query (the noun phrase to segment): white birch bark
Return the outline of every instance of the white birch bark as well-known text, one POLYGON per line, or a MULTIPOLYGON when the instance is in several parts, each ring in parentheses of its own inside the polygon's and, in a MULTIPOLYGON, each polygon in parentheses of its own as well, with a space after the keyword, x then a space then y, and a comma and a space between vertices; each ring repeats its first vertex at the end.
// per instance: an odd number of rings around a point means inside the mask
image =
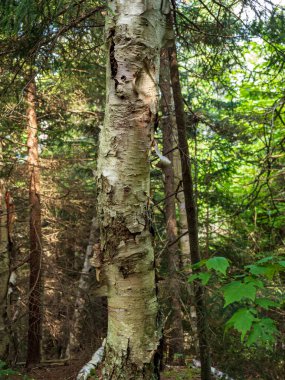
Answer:
POLYGON ((124 380, 157 379, 159 368, 157 351, 161 334, 159 320, 155 281, 154 255, 149 227, 150 166, 149 160, 152 143, 152 128, 158 109, 158 85, 160 52, 165 26, 165 14, 168 10, 168 0, 165 4, 160 0, 114 0, 108 2, 109 8, 106 31, 108 53, 107 82, 107 102, 104 126, 101 132, 97 175, 98 197, 98 214, 101 230, 101 250, 96 253, 96 262, 101 261, 101 267, 97 266, 98 275, 107 282, 108 296, 108 330, 103 367, 103 379, 120 379, 124 380))

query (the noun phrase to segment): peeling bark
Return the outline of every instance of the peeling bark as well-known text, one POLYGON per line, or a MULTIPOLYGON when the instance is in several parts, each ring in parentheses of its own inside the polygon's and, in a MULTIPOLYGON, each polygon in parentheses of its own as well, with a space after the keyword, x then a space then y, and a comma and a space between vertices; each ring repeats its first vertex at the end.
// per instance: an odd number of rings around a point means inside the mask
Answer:
POLYGON ((103 378, 128 380, 159 379, 159 363, 157 351, 161 334, 155 282, 154 255, 149 225, 150 167, 149 159, 152 142, 152 129, 158 109, 158 85, 160 50, 164 34, 165 22, 163 3, 159 0, 149 1, 139 0, 109 1, 109 11, 106 28, 108 54, 107 75, 107 100, 104 127, 101 131, 97 178, 98 196, 98 215, 101 232, 101 252, 100 279, 107 282, 108 312, 108 330, 103 367, 103 378))
POLYGON ((41 350, 42 306, 42 244, 41 221, 40 186, 40 176, 37 133, 38 135, 38 125, 36 113, 36 87, 33 74, 26 87, 27 117, 27 126, 28 138, 27 142, 28 152, 29 193, 30 219, 30 256, 29 260, 30 266, 29 320, 28 333, 27 364, 28 367, 40 362, 41 356, 40 348, 41 350))

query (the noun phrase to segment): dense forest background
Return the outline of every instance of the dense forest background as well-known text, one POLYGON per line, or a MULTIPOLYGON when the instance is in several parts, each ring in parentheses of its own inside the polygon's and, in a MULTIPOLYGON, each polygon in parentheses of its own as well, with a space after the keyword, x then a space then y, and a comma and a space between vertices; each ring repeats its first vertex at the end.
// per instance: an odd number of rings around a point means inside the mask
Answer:
MULTIPOLYGON (((163 84, 160 85, 161 105, 154 131, 154 147, 151 159, 151 193, 149 213, 154 244, 157 279, 164 331, 164 365, 189 365, 198 358, 196 318, 192 283, 199 280, 205 288, 205 300, 212 365, 235 379, 283 379, 285 334, 284 328, 285 240, 285 100, 284 96, 285 30, 284 4, 265 0, 219 1, 176 1, 173 11, 177 49, 198 220, 201 261, 192 270, 179 164, 177 132, 174 127, 166 137, 165 119, 172 113, 171 104, 165 106, 163 84), (172 153, 174 180, 172 195, 166 192, 169 173, 160 162, 161 151, 165 157, 172 153), (174 236, 168 229, 167 199, 175 201, 176 224, 174 236), (177 317, 183 329, 183 348, 177 341, 177 317), (171 292, 173 281, 178 292, 171 292), (167 139, 171 138, 171 145, 166 148, 167 139)), ((69 358, 75 359, 77 371, 101 344, 106 335, 108 307, 105 295, 100 284, 100 272, 90 258, 99 238, 96 220, 96 183, 95 179, 100 131, 103 125, 105 105, 105 67, 104 26, 107 9, 104 1, 90 0, 68 1, 6 0, 0 4, 0 108, 0 153, 1 239, 0 243, 1 303, 1 360, 16 370, 27 360, 29 312, 31 301, 31 234, 31 165, 29 155, 32 126, 28 122, 31 106, 36 113, 38 147, 37 175, 40 179, 41 240, 38 244, 41 254, 38 270, 42 277, 40 292, 41 336, 42 362, 64 363, 69 358), (35 85, 33 92, 34 99, 29 99, 31 84, 35 85)))

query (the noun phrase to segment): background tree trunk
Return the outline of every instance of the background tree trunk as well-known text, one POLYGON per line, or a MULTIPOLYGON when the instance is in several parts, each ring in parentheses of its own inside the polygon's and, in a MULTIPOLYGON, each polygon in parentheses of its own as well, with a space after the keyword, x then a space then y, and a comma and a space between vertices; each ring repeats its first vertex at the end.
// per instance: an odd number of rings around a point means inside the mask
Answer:
POLYGON ((152 127, 157 117, 158 105, 158 87, 160 52, 165 24, 165 17, 163 13, 169 10, 162 7, 160 0, 150 1, 109 1, 110 8, 106 28, 108 53, 107 82, 107 101, 104 126, 100 136, 100 148, 98 162, 97 184, 98 188, 98 214, 101 230, 101 251, 95 252, 97 263, 101 259, 102 267, 97 266, 97 272, 100 277, 105 276, 108 288, 108 329, 103 374, 103 379, 119 379, 126 380, 159 379, 159 362, 157 353, 161 332, 156 292, 154 256, 151 235, 149 231, 150 164, 149 159, 152 142, 152 127))
POLYGON ((88 244, 86 251, 84 262, 79 281, 78 288, 76 296, 74 314, 71 320, 70 325, 70 331, 65 355, 68 359, 69 357, 73 358, 80 350, 81 348, 80 338, 82 323, 83 314, 86 301, 86 296, 88 292, 90 285, 90 271, 92 267, 90 260, 93 254, 93 247, 97 240, 97 245, 98 243, 99 231, 98 227, 98 223, 95 217, 92 220, 88 244))
MULTIPOLYGON (((0 178, 0 359, 5 359, 8 353, 9 337, 6 324, 7 318, 7 300, 9 277, 9 262, 8 239, 8 215, 5 198, 6 192, 4 185, 4 180, 0 178)), ((2 160, 2 156, 1 152, 2 148, 2 143, 0 140, 0 160, 2 160)))
POLYGON ((173 124, 172 97, 170 79, 168 53, 168 49, 162 49, 161 56, 160 81, 160 86, 162 94, 161 99, 162 120, 161 125, 163 137, 163 154, 171 161, 171 165, 163 166, 164 178, 165 204, 166 226, 166 233, 169 246, 166 248, 168 271, 167 291, 169 295, 169 302, 172 312, 171 316, 169 319, 169 325, 170 333, 168 339, 169 350, 168 351, 168 359, 170 363, 183 364, 184 360, 184 343, 181 306, 180 301, 181 288, 178 273, 180 269, 179 244, 177 237, 176 207, 175 202, 175 183, 173 163, 173 135, 175 128, 173 124))
POLYGON ((40 186, 40 170, 39 165, 38 142, 37 133, 38 135, 38 125, 36 113, 36 87, 33 74, 29 80, 26 89, 27 115, 27 128, 28 138, 27 142, 28 152, 29 193, 30 221, 30 256, 29 260, 30 266, 29 320, 28 333, 27 366, 31 366, 40 362, 41 356, 41 342, 42 312, 41 308, 42 302, 42 257, 43 253, 42 248, 41 221, 40 186))
MULTIPOLYGON (((191 262, 189 254, 190 250, 189 238, 188 229, 187 218, 185 204, 185 200, 183 191, 180 191, 183 189, 182 184, 182 178, 181 161, 179 153, 179 148, 173 152, 173 162, 175 186, 175 191, 178 190, 176 195, 178 210, 178 217, 179 233, 181 237, 179 241, 179 245, 181 254, 181 260, 182 268, 184 268, 190 264, 191 262)), ((173 131, 174 139, 177 146, 178 144, 177 127, 175 121, 175 127, 173 131)))
MULTIPOLYGON (((194 264, 200 261, 200 255, 198 237, 198 228, 196 208, 194 196, 194 192, 189 153, 188 144, 186 133, 186 126, 183 100, 180 83, 176 47, 174 42, 173 45, 169 50, 170 69, 174 100, 177 125, 179 149, 181 158, 182 178, 187 218, 189 235, 191 263, 194 264)), ((207 332, 208 330, 204 297, 204 293, 202 285, 198 281, 194 281, 194 292, 196 304, 197 316, 197 322, 199 341, 201 368, 201 380, 211 380, 210 352, 207 332)), ((171 17, 168 22, 172 22, 171 17)))

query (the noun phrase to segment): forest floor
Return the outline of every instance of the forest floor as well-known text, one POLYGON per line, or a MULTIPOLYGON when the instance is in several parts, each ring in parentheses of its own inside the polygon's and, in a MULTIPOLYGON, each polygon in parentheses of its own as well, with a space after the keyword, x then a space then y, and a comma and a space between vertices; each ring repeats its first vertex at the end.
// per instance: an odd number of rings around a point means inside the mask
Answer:
MULTIPOLYGON (((71 380, 75 380, 78 373, 82 365, 81 361, 77 360, 70 363, 66 365, 48 366, 34 369, 25 377, 24 375, 14 376, 10 375, 4 378, 7 380, 71 380)), ((199 370, 186 367, 169 367, 161 373, 161 380, 200 380, 199 370)), ((94 380, 99 378, 94 377, 90 377, 90 380, 94 380)))

